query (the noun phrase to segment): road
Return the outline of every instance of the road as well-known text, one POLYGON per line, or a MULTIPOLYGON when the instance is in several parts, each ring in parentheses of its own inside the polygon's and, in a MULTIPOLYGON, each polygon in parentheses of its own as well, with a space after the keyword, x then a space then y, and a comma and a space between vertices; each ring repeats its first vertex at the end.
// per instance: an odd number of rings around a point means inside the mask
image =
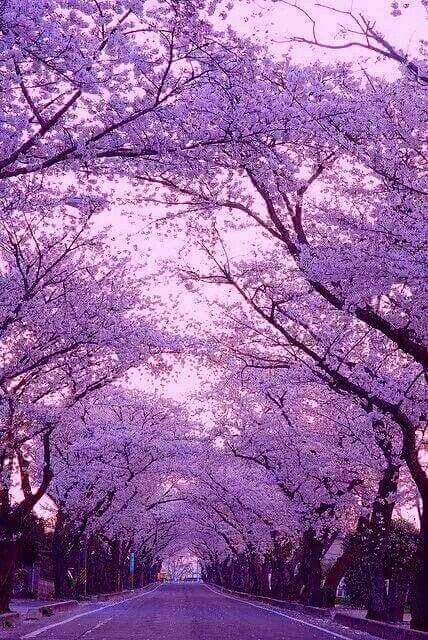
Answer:
POLYGON ((292 613, 271 609, 259 603, 250 603, 213 590, 208 586, 197 584, 167 584, 133 596, 125 601, 91 605, 64 614, 61 618, 44 619, 35 623, 19 625, 7 638, 29 640, 33 638, 40 640, 352 640, 370 638, 364 634, 352 632, 337 626, 303 617, 301 621, 292 613))

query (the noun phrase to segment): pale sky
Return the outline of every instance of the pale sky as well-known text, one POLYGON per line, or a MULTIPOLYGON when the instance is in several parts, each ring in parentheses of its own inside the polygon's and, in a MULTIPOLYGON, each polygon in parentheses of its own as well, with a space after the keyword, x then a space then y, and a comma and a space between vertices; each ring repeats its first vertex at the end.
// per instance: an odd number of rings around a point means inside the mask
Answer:
MULTIPOLYGON (((406 3, 400 1, 400 5, 409 4, 409 8, 403 10, 401 19, 391 16, 391 0, 326 0, 322 3, 314 0, 300 0, 298 4, 315 19, 319 40, 326 42, 337 42, 337 34, 341 24, 345 24, 346 17, 319 6, 321 4, 327 5, 341 11, 351 11, 357 15, 361 13, 367 18, 374 20, 376 29, 386 35, 393 45, 413 54, 417 51, 420 39, 426 37, 427 27, 427 14, 419 1, 412 0, 406 3)), ((280 0, 250 0, 245 8, 243 4, 236 2, 231 15, 237 29, 268 43, 272 41, 274 51, 280 53, 286 51, 289 45, 283 42, 293 35, 311 37, 311 25, 301 12, 292 6, 280 0), (261 14, 269 15, 264 18, 261 14)), ((354 60, 365 52, 355 49, 338 52, 315 50, 298 45, 292 47, 293 56, 297 61, 308 62, 321 56, 331 59, 340 59, 354 60)))

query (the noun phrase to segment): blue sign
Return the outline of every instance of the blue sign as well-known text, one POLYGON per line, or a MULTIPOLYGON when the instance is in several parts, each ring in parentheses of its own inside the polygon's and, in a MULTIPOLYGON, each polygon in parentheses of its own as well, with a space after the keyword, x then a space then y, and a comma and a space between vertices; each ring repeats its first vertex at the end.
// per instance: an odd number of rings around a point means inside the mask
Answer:
POLYGON ((129 565, 130 573, 134 573, 135 569, 135 555, 133 551, 130 555, 130 560, 129 565))

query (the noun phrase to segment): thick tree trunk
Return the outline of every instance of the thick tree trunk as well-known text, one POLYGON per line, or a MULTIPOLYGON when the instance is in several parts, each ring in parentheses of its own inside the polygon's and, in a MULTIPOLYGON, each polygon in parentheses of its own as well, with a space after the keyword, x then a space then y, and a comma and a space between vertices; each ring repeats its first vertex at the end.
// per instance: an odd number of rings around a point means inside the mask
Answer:
MULTIPOLYGON (((0 613, 9 611, 15 569, 18 558, 18 542, 25 519, 32 511, 34 507, 46 492, 52 477, 52 471, 50 465, 50 433, 46 433, 43 437, 44 455, 44 463, 42 481, 36 491, 32 492, 28 473, 21 464, 23 458, 19 458, 19 468, 21 476, 21 484, 24 495, 24 499, 16 505, 11 504, 8 485, 0 487, 0 613)), ((4 462, 6 458, 13 460, 15 455, 15 450, 6 448, 2 452, 2 461, 0 468, 3 472, 4 462)))
POLYGON ((379 485, 376 499, 374 503, 367 534, 365 552, 367 560, 369 593, 367 615, 368 619, 383 621, 388 621, 388 602, 385 581, 386 554, 388 546, 394 504, 390 499, 396 492, 399 476, 400 465, 390 463, 385 470, 379 485))
POLYGON ((230 585, 232 585, 228 588, 236 588, 239 583, 239 568, 236 556, 233 556, 230 560, 230 585))
POLYGON ((157 558, 152 564, 152 567, 151 578, 150 582, 154 582, 158 577, 158 575, 162 569, 163 562, 162 559, 157 558))
POLYGON ((308 573, 306 578, 305 593, 305 599, 307 604, 309 605, 318 607, 322 605, 322 591, 321 587, 322 581, 322 569, 321 565, 322 549, 322 543, 315 542, 311 550, 311 555, 310 560, 308 563, 308 573))
POLYGON ((66 557, 61 555, 54 551, 52 556, 53 560, 53 570, 55 593, 55 597, 61 597, 66 596, 68 591, 67 574, 68 565, 66 557))
POLYGON ((206 580, 215 584, 219 586, 223 586, 219 567, 219 563, 217 559, 214 554, 209 554, 209 561, 205 567, 206 576, 206 580))
POLYGON ((248 591, 256 595, 261 595, 259 575, 258 559, 256 554, 253 549, 249 549, 247 557, 249 582, 249 587, 248 591))
POLYGON ((361 536, 366 520, 360 517, 355 533, 352 537, 344 546, 342 554, 335 561, 327 573, 322 589, 321 604, 322 607, 334 607, 336 602, 336 596, 338 587, 342 579, 350 568, 355 558, 361 549, 361 536))
POLYGON ((250 580, 249 573, 248 560, 246 556, 242 553, 237 556, 235 563, 234 584, 234 588, 240 591, 249 592, 250 590, 250 580))
POLYGON ((421 527, 416 558, 416 564, 414 580, 412 587, 411 609, 412 613, 411 627, 418 630, 428 632, 428 490, 422 497, 421 527))
POLYGON ((121 551, 121 544, 119 539, 116 538, 111 541, 110 546, 109 576, 108 581, 108 592, 115 592, 120 590, 120 583, 121 551))
POLYGON ((291 557, 286 563, 285 567, 286 581, 288 585, 286 592, 286 597, 299 600, 304 586, 304 582, 299 568, 302 562, 305 551, 303 541, 294 552, 291 557))
POLYGON ((223 586, 222 578, 219 565, 218 562, 215 562, 212 567, 213 574, 213 579, 214 583, 220 585, 218 586, 223 586))
POLYGON ((384 565, 383 558, 379 558, 379 562, 373 560, 370 568, 368 586, 369 584, 369 599, 366 617, 371 620, 386 621, 387 619, 387 595, 385 583, 384 565))
POLYGON ((90 537, 87 544, 87 556, 86 560, 87 576, 87 594, 96 594, 102 592, 102 585, 103 573, 102 569, 103 565, 103 558, 100 547, 95 537, 90 537))
POLYGON ((68 532, 64 519, 63 513, 59 509, 56 519, 55 528, 52 541, 52 554, 53 572, 55 592, 55 596, 60 598, 74 595, 72 581, 67 577, 67 573, 72 564, 74 548, 73 542, 68 532))
POLYGON ((222 579, 223 585, 227 588, 232 588, 234 581, 234 564, 232 558, 228 557, 221 563, 221 570, 220 568, 222 579))
POLYGON ((6 535, 0 535, 0 613, 2 613, 10 611, 10 601, 12 596, 14 572, 17 560, 17 542, 6 535))
POLYGON ((148 584, 153 581, 153 571, 154 563, 153 558, 150 554, 149 556, 145 558, 142 564, 142 580, 143 586, 148 584))
MULTIPOLYGON (((129 577, 129 561, 128 556, 130 549, 129 543, 123 541, 121 544, 120 554, 119 571, 119 579, 118 590, 123 590, 129 587, 128 583, 129 577)), ((151 583, 152 571, 153 562, 150 568, 150 581, 151 583)))
POLYGON ((261 555, 256 554, 254 563, 255 567, 255 571, 257 578, 255 583, 256 595, 269 596, 271 595, 269 583, 269 575, 271 567, 270 560, 266 555, 261 556, 261 555))
POLYGON ((134 585, 137 590, 143 586, 142 569, 141 564, 137 563, 135 568, 134 585))
POLYGON ((307 604, 313 606, 320 606, 322 603, 322 591, 321 587, 322 581, 322 571, 321 562, 324 546, 322 541, 317 538, 314 529, 308 529, 303 536, 303 556, 300 564, 299 575, 303 587, 300 592, 300 599, 307 604))
POLYGON ((287 562, 290 558, 291 550, 291 545, 288 543, 282 543, 276 540, 274 540, 273 550, 271 556, 271 596, 278 599, 285 599, 289 596, 290 582, 290 575, 288 570, 287 572, 287 562))
POLYGON ((387 602, 387 618, 389 622, 399 623, 403 621, 404 611, 410 583, 410 572, 402 572, 390 580, 387 602))

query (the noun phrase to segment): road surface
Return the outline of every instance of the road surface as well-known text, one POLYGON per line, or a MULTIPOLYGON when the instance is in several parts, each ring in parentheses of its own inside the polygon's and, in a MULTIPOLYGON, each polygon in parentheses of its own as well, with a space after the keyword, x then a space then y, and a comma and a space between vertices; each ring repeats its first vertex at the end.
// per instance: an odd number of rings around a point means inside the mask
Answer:
POLYGON ((156 587, 152 590, 137 594, 124 601, 82 606, 61 616, 43 619, 37 622, 18 625, 14 631, 9 633, 8 638, 27 640, 34 638, 41 640, 352 640, 370 638, 366 634, 356 633, 332 624, 305 617, 300 621, 297 614, 271 609, 260 603, 250 603, 213 590, 208 585, 190 584, 167 584, 156 587))

